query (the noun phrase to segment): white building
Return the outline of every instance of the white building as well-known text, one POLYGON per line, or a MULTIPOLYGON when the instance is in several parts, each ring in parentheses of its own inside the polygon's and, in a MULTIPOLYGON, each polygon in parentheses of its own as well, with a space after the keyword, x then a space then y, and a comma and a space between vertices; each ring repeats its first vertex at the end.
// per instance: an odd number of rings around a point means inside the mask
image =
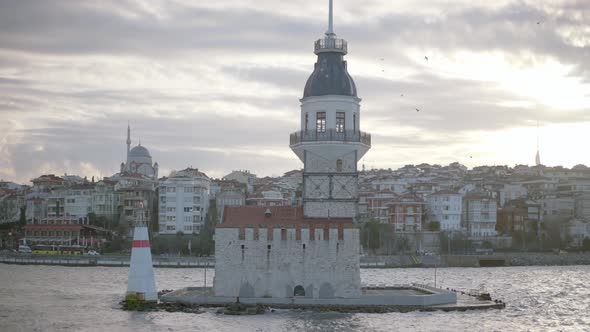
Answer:
POLYGON ((429 221, 439 222, 441 231, 461 231, 462 197, 459 193, 453 191, 439 191, 427 197, 427 206, 429 221))
POLYGON ((330 15, 330 25, 325 37, 315 42, 315 53, 318 58, 313 72, 307 82, 301 102, 301 129, 290 136, 291 148, 304 164, 303 179, 303 207, 268 207, 250 206, 225 209, 224 221, 217 225, 215 236, 215 271, 214 288, 216 296, 291 298, 295 297, 322 298, 356 298, 361 296, 359 250, 359 229, 352 224, 358 213, 358 180, 357 161, 370 149, 370 135, 360 132, 360 103, 354 82, 348 73, 344 56, 347 52, 347 42, 336 37, 333 32, 330 15))
POLYGON ((576 247, 582 247, 584 239, 589 238, 590 240, 590 222, 580 219, 572 219, 562 226, 562 232, 561 232, 563 240, 570 240, 569 245, 576 247))
POLYGON ((186 234, 199 233, 204 225, 208 211, 209 205, 209 198, 210 180, 207 175, 196 169, 188 168, 184 170, 172 173, 169 177, 162 178, 159 183, 159 234, 175 234, 178 232, 182 232, 186 234))
POLYGON ((496 229, 497 215, 497 202, 492 198, 482 193, 474 192, 467 194, 464 198, 462 209, 462 226, 466 228, 470 236, 475 237, 488 237, 497 235, 496 229))
POLYGON ((88 214, 92 212, 92 203, 93 185, 87 184, 85 185, 76 185, 69 187, 58 189, 54 189, 47 198, 47 217, 49 218, 68 217, 80 220, 87 220, 88 214))
POLYGON ((107 180, 101 180, 95 184, 92 194, 92 206, 91 211, 99 217, 104 217, 111 221, 117 220, 119 201, 119 196, 115 189, 116 182, 107 180))
POLYGON ((234 180, 247 186, 247 190, 248 192, 252 192, 253 191, 257 176, 249 171, 247 170, 234 170, 229 174, 223 177, 222 180, 226 181, 230 181, 234 180))
POLYGON ((590 220, 590 192, 584 192, 586 193, 581 193, 575 196, 575 200, 574 204, 575 208, 575 215, 578 219, 579 218, 587 220, 590 220))
POLYGON ((527 189, 523 186, 519 184, 504 184, 503 188, 498 191, 498 198, 499 204, 502 208, 506 202, 526 197, 528 193, 527 189))

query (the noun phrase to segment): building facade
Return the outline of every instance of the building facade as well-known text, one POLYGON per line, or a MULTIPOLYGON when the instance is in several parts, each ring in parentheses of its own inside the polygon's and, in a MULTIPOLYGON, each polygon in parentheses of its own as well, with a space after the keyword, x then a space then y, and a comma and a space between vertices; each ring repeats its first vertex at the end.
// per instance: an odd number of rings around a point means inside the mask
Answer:
POLYGON ((459 193, 452 191, 440 191, 428 196, 426 200, 427 204, 427 209, 430 222, 438 222, 440 226, 440 231, 461 231, 462 198, 462 197, 459 193))
POLYGON ((496 200, 483 193, 475 192, 471 192, 466 195, 463 200, 462 219, 462 225, 467 231, 469 236, 476 237, 489 237, 497 235, 496 227, 497 217, 497 205, 496 200))
POLYGON ((425 211, 425 202, 419 197, 412 195, 403 195, 395 198, 388 203, 389 220, 389 224, 393 225, 395 232, 402 232, 409 231, 414 232, 421 232, 422 230, 423 215, 425 211))
POLYGON ((181 171, 175 172, 168 177, 160 179, 159 184, 159 234, 174 234, 181 232, 186 234, 199 233, 204 226, 209 208, 209 200, 210 180, 208 176, 197 169, 188 168, 181 171))

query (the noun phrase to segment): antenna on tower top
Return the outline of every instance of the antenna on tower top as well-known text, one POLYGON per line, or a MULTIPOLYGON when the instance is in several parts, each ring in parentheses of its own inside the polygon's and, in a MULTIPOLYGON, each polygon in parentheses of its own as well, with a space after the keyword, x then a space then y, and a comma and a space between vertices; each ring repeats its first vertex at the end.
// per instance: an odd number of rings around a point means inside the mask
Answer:
POLYGON ((333 36, 335 35, 333 27, 333 0, 329 0, 329 23, 328 30, 326 33, 327 36, 333 36))

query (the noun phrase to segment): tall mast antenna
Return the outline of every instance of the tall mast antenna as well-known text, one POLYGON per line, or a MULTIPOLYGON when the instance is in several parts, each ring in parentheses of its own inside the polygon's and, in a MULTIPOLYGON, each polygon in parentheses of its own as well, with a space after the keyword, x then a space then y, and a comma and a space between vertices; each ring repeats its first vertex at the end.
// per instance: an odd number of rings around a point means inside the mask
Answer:
POLYGON ((326 35, 331 36, 335 35, 333 27, 333 0, 329 0, 329 23, 328 30, 326 33, 326 35))

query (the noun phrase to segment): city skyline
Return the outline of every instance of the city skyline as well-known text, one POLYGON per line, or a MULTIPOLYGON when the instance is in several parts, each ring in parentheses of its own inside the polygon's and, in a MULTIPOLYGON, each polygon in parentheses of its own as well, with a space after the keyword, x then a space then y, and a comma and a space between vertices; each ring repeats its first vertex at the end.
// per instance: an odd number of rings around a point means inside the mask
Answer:
MULTIPOLYGON (((131 122, 133 147, 140 141, 160 163, 162 176, 191 164, 213 177, 220 177, 235 169, 249 169, 260 176, 275 175, 303 166, 288 149, 288 134, 298 129, 299 102, 305 81, 314 67, 313 43, 326 29, 327 9, 321 6, 230 0, 198 5, 187 1, 73 3, 20 1, 0 4, 0 109, 4 121, 0 122, 0 178, 23 183, 43 173, 74 174, 104 177, 114 175, 125 158, 127 121, 131 122)), ((358 166, 393 168, 424 162, 446 164, 457 161, 470 167, 487 164, 534 164, 538 136, 543 164, 570 166, 590 163, 590 154, 575 149, 579 143, 590 139, 590 66, 584 62, 590 55, 590 7, 579 2, 501 1, 488 5, 458 1, 450 5, 441 1, 387 3, 369 0, 361 9, 354 1, 336 1, 335 33, 349 41, 349 70, 359 86, 359 97, 363 99, 362 129, 373 134, 373 148, 358 166)))

